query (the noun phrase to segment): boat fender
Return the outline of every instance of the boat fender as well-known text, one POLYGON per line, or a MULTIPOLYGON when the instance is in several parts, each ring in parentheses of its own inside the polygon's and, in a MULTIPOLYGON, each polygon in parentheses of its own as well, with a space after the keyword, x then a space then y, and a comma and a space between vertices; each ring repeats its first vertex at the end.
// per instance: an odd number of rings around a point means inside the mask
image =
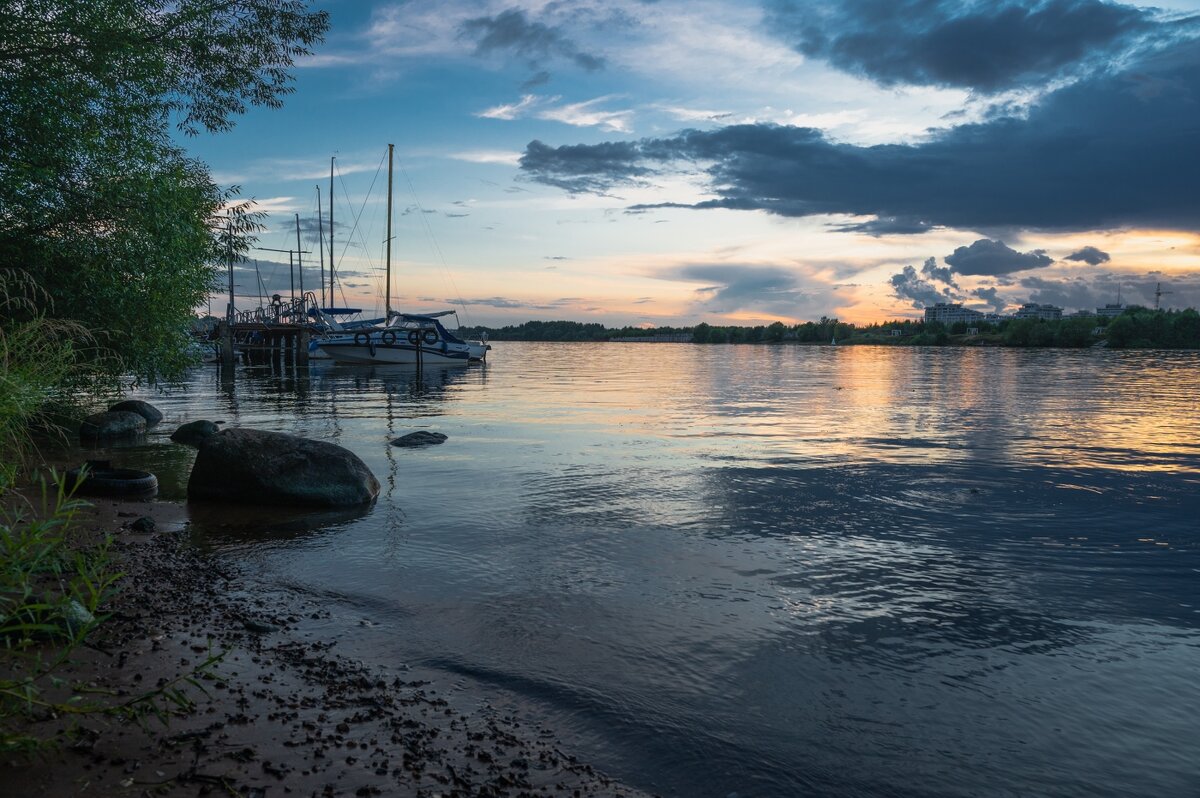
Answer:
POLYGON ((424 331, 423 338, 425 344, 432 345, 438 342, 439 338, 437 332, 431 328, 424 331))
POLYGON ((367 340, 367 344, 369 353, 371 357, 375 357, 376 353, 376 345, 374 340, 368 334, 367 340))
POLYGON ((356 346, 368 345, 370 342, 370 337, 368 333, 363 332, 359 332, 354 334, 354 342, 356 346))
POLYGON ((395 331, 387 330, 381 334, 381 339, 382 343, 389 346, 395 343, 396 339, 395 331))
POLYGON ((419 344, 420 338, 420 333, 416 330, 410 330, 408 333, 407 338, 410 344, 415 345, 419 344))

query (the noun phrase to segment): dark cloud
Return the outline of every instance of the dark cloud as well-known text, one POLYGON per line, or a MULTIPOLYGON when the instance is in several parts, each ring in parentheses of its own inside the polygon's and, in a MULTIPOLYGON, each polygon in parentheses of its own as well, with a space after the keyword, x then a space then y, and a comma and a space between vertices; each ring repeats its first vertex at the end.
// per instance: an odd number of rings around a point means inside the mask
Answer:
POLYGON ((982 287, 971 290, 970 294, 986 302, 994 312, 1000 313, 1008 306, 1009 302, 1004 298, 998 295, 998 289, 995 287, 982 287))
POLYGON ((1044 267, 1053 263, 1053 259, 1046 255, 1043 250, 1020 253, 1007 246, 1004 242, 987 239, 980 239, 965 247, 959 247, 951 254, 945 257, 945 261, 951 266, 954 272, 966 275, 982 275, 995 276, 1044 267))
MULTIPOLYGON (((604 68, 605 62, 602 57, 583 51, 559 29, 528 18, 522 10, 513 8, 492 17, 487 16, 470 19, 463 23, 460 29, 461 34, 476 43, 476 55, 486 55, 497 52, 511 52, 527 60, 532 68, 538 68, 544 61, 553 57, 565 58, 587 71, 595 71, 604 68)), ((544 82, 550 77, 541 69, 531 80, 546 76, 539 81, 544 82)))
POLYGON ((1095 247, 1091 246, 1085 246, 1079 250, 1065 257, 1064 260, 1073 261, 1084 262, 1090 265, 1097 265, 1107 262, 1111 259, 1109 253, 1102 251, 1095 247))
POLYGON ((521 84, 519 88, 524 91, 528 91, 548 83, 551 78, 551 74, 545 70, 541 70, 531 76, 521 84))
POLYGON ((937 280, 956 287, 954 282, 952 269, 945 267, 938 267, 936 258, 930 257, 924 263, 921 270, 921 274, 931 279, 937 280))
POLYGON ((922 278, 914 267, 910 265, 906 265, 901 272, 892 276, 889 281, 896 296, 901 299, 910 302, 912 307, 916 309, 922 309, 940 302, 946 302, 953 301, 955 297, 949 289, 939 288, 929 281, 922 278))
POLYGON ((842 232, 850 232, 863 233, 877 237, 889 235, 918 235, 932 230, 935 226, 926 221, 912 218, 888 217, 869 220, 864 222, 835 225, 832 227, 842 232))
POLYGON ((906 84, 958 87, 989 92, 1030 85, 1111 62, 1119 54, 1149 35, 1163 37, 1172 31, 1171 23, 1161 21, 1153 10, 1097 0, 999 0, 995 2, 963 2, 959 0, 769 0, 767 9, 770 28, 807 56, 825 60, 837 68, 888 86, 906 84))
POLYGON ((1200 227, 1200 159, 1195 154, 1195 138, 1200 128, 1200 47, 1180 45, 1121 73, 1105 73, 1048 94, 1025 114, 945 129, 921 144, 862 146, 832 142, 815 129, 766 125, 737 125, 709 131, 687 130, 672 137, 556 147, 535 140, 528 145, 519 165, 528 178, 573 192, 604 193, 620 185, 646 183, 658 172, 705 170, 716 198, 695 204, 669 202, 638 208, 669 207, 757 209, 784 216, 839 214, 907 220, 960 229, 1090 230, 1116 226, 1146 226, 1188 230, 1200 227))
POLYGON ((813 299, 813 294, 801 287, 794 273, 782 267, 720 263, 716 264, 694 264, 681 267, 666 276, 690 281, 712 283, 696 291, 698 297, 707 310, 714 313, 727 313, 748 309, 764 312, 796 316, 801 305, 813 299))
MULTIPOLYGON (((267 296, 278 293, 289 299, 294 286, 296 296, 300 295, 302 277, 305 291, 317 291, 320 284, 319 265, 315 257, 303 263, 303 275, 293 264, 290 268, 288 263, 265 260, 257 260, 257 271, 254 259, 234 265, 235 293, 239 296, 267 296)), ((223 270, 217 286, 218 292, 228 293, 227 273, 223 270)))

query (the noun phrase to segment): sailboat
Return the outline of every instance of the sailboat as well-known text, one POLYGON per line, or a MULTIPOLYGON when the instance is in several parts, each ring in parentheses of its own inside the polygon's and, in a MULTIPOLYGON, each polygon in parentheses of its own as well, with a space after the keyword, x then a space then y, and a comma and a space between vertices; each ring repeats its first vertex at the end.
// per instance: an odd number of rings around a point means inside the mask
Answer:
POLYGON ((370 364, 467 365, 472 358, 472 347, 449 332, 438 319, 453 311, 434 314, 406 314, 393 311, 390 304, 391 290, 392 193, 394 145, 388 144, 388 191, 386 248, 385 326, 368 329, 346 330, 319 341, 318 347, 336 361, 347 363, 370 364))

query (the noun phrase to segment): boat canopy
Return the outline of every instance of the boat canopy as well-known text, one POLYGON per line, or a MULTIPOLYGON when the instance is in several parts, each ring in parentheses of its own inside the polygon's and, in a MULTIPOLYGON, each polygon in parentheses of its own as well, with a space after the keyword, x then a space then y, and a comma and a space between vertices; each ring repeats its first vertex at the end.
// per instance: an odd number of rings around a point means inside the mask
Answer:
POLYGON ((320 309, 320 312, 327 315, 350 315, 363 312, 362 308, 338 308, 324 308, 320 309))
POLYGON ((455 313, 455 311, 445 311, 429 314, 394 313, 393 318, 396 322, 393 326, 399 326, 408 323, 414 323, 420 326, 431 326, 435 328, 443 339, 450 343, 463 344, 464 342, 452 334, 439 322, 438 318, 455 313))

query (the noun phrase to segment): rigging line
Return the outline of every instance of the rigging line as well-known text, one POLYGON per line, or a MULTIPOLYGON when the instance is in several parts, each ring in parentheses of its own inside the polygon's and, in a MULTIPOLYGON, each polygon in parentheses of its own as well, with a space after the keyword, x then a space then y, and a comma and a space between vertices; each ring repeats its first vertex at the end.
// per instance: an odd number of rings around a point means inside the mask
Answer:
MULTIPOLYGON (((353 236, 358 227, 361 216, 366 204, 369 199, 381 171, 383 163, 386 158, 386 151, 377 168, 377 170, 367 191, 357 213, 355 213, 351 197, 345 184, 344 177, 340 171, 337 172, 337 176, 342 185, 343 191, 355 221, 349 236, 353 236)), ((347 241, 343 248, 341 256, 343 259, 351 243, 347 241)))
MULTIPOLYGON (((378 166, 375 175, 359 209, 358 214, 355 213, 353 203, 345 183, 344 176, 338 171, 337 175, 341 183, 351 214, 354 218, 354 223, 343 247, 342 260, 352 243, 351 239, 358 230, 363 211, 377 181, 382 168, 383 162, 386 158, 386 150, 378 166)), ((364 256, 370 268, 375 268, 369 252, 362 241, 361 232, 359 238, 364 250, 364 256)), ((344 304, 346 301, 343 286, 339 283, 338 289, 342 296, 344 304)))
POLYGON ((427 215, 416 194, 415 189, 402 161, 399 161, 400 170, 409 188, 431 243, 440 261, 445 276, 450 282, 455 295, 458 299, 458 304, 462 307, 468 326, 473 326, 467 306, 458 289, 455 281, 446 264, 445 258, 428 222, 427 215))

